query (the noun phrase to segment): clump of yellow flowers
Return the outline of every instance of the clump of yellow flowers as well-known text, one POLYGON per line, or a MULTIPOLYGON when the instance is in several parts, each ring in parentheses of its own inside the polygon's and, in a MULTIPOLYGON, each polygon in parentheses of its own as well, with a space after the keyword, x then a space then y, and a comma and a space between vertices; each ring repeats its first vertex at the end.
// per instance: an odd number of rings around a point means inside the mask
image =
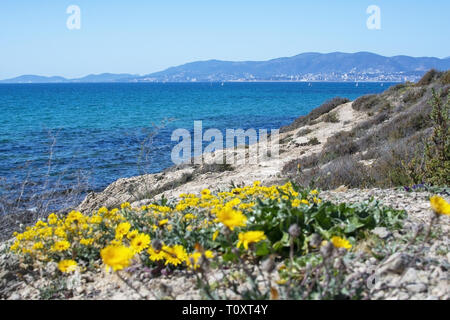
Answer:
POLYGON ((320 203, 317 189, 304 196, 295 191, 291 183, 267 187, 262 185, 258 181, 249 186, 234 188, 227 192, 212 193, 209 189, 204 189, 199 195, 191 194, 182 194, 175 202, 155 203, 133 209, 129 202, 121 204, 120 208, 110 209, 103 207, 95 212, 84 214, 74 210, 65 215, 50 214, 45 221, 41 220, 21 233, 14 233, 16 239, 10 250, 24 257, 26 261, 45 263, 52 261, 58 263, 58 269, 65 274, 90 266, 92 262, 100 259, 107 270, 119 271, 132 265, 133 260, 151 264, 161 264, 176 267, 183 265, 193 269, 199 268, 200 258, 209 259, 219 256, 220 244, 228 241, 230 245, 249 250, 249 245, 266 241, 267 237, 263 230, 254 230, 250 221, 257 201, 266 201, 282 202, 292 208, 306 207, 320 203), (195 248, 199 243, 207 249, 199 251, 195 248))
POLYGON ((344 248, 348 250, 352 248, 352 246, 349 241, 345 239, 340 237, 335 236, 331 238, 331 242, 333 243, 334 247, 339 248, 344 248))
POLYGON ((444 198, 435 195, 430 198, 430 204, 432 209, 436 214, 449 215, 450 215, 450 205, 444 198))
POLYGON ((243 233, 239 233, 239 240, 237 245, 238 249, 242 244, 247 251, 248 249, 248 245, 253 243, 257 243, 258 242, 266 239, 266 235, 261 231, 250 231, 243 233))

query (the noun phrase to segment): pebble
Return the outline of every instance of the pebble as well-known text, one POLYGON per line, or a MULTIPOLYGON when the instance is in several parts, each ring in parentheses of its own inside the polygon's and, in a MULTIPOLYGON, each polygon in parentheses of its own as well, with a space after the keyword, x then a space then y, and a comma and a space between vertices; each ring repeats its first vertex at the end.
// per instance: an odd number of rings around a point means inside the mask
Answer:
POLYGON ((17 293, 13 293, 9 298, 9 300, 21 300, 21 296, 17 293))
POLYGON ((379 272, 381 273, 388 272, 392 272, 400 274, 404 271, 407 266, 411 261, 412 260, 412 256, 406 253, 401 252, 397 252, 390 256, 380 267, 379 272))
POLYGON ((401 283, 404 284, 412 283, 416 282, 418 278, 417 271, 413 268, 408 268, 404 275, 403 275, 401 279, 401 283))
POLYGON ((372 233, 376 235, 382 239, 385 239, 391 235, 391 233, 386 229, 388 228, 382 227, 377 227, 372 230, 372 233))
POLYGON ((410 284, 405 287, 409 290, 407 291, 410 291, 416 293, 424 292, 427 291, 427 286, 425 284, 421 283, 418 283, 414 284, 410 284))

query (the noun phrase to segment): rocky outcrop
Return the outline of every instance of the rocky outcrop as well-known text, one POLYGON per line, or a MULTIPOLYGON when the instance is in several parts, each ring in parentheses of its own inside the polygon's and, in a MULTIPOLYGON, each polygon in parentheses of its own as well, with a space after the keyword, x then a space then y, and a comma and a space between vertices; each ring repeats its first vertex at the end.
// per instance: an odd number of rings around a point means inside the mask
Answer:
POLYGON ((173 189, 191 180, 194 174, 194 167, 187 168, 154 174, 150 174, 129 178, 123 178, 116 181, 110 185, 101 193, 92 193, 88 194, 82 203, 78 206, 77 210, 84 212, 91 212, 103 206, 110 208, 118 207, 121 203, 128 202, 135 202, 144 198, 149 199, 165 191, 173 189))

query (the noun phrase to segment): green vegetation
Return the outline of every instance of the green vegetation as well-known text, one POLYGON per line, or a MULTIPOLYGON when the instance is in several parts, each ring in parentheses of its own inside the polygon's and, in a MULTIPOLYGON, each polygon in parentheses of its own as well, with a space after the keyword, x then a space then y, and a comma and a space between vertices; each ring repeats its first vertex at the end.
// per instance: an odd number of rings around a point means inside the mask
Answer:
POLYGON ((450 185, 450 125, 449 121, 450 111, 450 97, 447 97, 447 101, 444 103, 440 95, 432 88, 432 100, 429 102, 432 108, 430 115, 433 125, 433 131, 431 135, 425 143, 424 151, 424 155, 417 155, 407 166, 411 179, 415 183, 421 183, 425 182, 432 185, 450 185))
POLYGON ((336 112, 330 112, 325 115, 324 114, 323 121, 325 122, 334 123, 338 123, 339 121, 339 120, 338 116, 336 112))
POLYGON ((308 186, 314 183, 320 188, 330 189, 345 185, 349 187, 385 187, 410 186, 415 184, 450 185, 449 162, 449 97, 448 72, 439 72, 431 70, 417 84, 407 83, 392 87, 382 94, 363 96, 353 102, 352 106, 356 111, 366 112, 369 118, 349 131, 338 132, 327 140, 321 152, 294 160, 284 166, 283 173, 300 185, 308 186), (300 165, 302 169, 301 175, 296 169, 300 165))

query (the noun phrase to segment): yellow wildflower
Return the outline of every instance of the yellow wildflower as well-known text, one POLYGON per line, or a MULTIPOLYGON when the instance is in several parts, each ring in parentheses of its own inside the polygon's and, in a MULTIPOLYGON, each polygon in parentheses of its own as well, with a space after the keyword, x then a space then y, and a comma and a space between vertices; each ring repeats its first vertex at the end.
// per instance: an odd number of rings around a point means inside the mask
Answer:
POLYGON ((91 218, 90 216, 89 223, 94 224, 99 224, 101 223, 103 219, 102 216, 98 215, 93 215, 91 218))
POLYGON ((91 239, 87 238, 84 238, 80 240, 80 244, 82 245, 89 246, 93 244, 94 240, 95 239, 89 238, 91 239))
POLYGON ((450 205, 444 198, 434 195, 436 196, 431 197, 430 200, 430 204, 432 208, 433 211, 437 214, 450 215, 450 205))
POLYGON ((129 231, 131 227, 130 223, 126 222, 122 223, 121 223, 116 227, 115 232, 115 237, 116 239, 121 240, 129 231))
POLYGON ((53 213, 49 215, 47 219, 48 223, 51 225, 53 225, 57 223, 58 219, 57 215, 53 213))
POLYGON ((20 245, 20 241, 18 240, 16 240, 12 246, 11 244, 10 250, 14 252, 15 251, 17 251, 20 245))
POLYGON ((138 253, 149 247, 150 241, 150 236, 146 234, 137 234, 131 241, 131 246, 134 251, 138 253))
POLYGON ((291 202, 292 207, 299 207, 300 203, 301 205, 301 201, 300 199, 296 199, 291 202))
POLYGON ((130 232, 128 232, 127 237, 130 240, 134 239, 139 233, 139 231, 135 229, 136 230, 134 230, 130 232))
POLYGON ((64 240, 62 241, 55 242, 51 249, 54 251, 60 252, 68 250, 70 247, 70 243, 68 241, 64 240))
POLYGON ((224 207, 217 213, 217 217, 219 221, 233 231, 235 227, 241 227, 246 225, 247 218, 243 215, 241 211, 238 211, 233 209, 229 207, 224 207))
POLYGON ((117 246, 121 246, 122 244, 122 239, 112 239, 114 240, 110 241, 110 245, 117 246))
POLYGON ((212 239, 214 242, 219 234, 219 230, 215 231, 212 237, 212 239))
POLYGON ((159 224, 160 227, 163 226, 169 222, 169 220, 168 219, 164 219, 160 221, 159 224))
POLYGON ((44 221, 39 220, 35 225, 36 228, 40 228, 48 226, 47 225, 47 223, 43 222, 44 221))
POLYGON ((129 266, 132 258, 133 258, 134 254, 133 250, 131 248, 121 245, 117 246, 115 245, 111 245, 101 250, 101 256, 103 261, 106 266, 107 272, 111 267, 114 271, 121 270, 124 268, 129 266))
POLYGON ((41 238, 46 239, 44 238, 49 238, 51 237, 53 232, 53 228, 51 227, 45 227, 43 228, 38 230, 38 234, 41 238))
POLYGON ((62 238, 66 238, 67 236, 67 235, 64 228, 63 227, 59 227, 55 229, 54 233, 57 237, 62 238))
POLYGON ((33 250, 36 250, 43 249, 44 246, 42 242, 37 242, 33 244, 33 250))
POLYGON ((121 204, 121 209, 131 208, 131 206, 129 202, 126 202, 121 204))
POLYGON ((86 217, 81 213, 77 211, 71 211, 67 216, 65 220, 65 225, 72 228, 77 226, 77 224, 82 224, 86 221, 86 217))
POLYGON ((69 273, 75 271, 77 266, 77 262, 73 260, 63 260, 58 263, 58 268, 61 272, 65 273, 69 273))
MULTIPOLYGON (((187 260, 186 261, 187 266, 195 270, 199 268, 200 267, 199 260, 201 258, 202 254, 201 252, 195 252, 191 254, 190 254, 187 260)), ((204 257, 210 259, 212 259, 214 256, 213 252, 209 250, 206 250, 204 253, 204 257)))
POLYGON ((204 189, 201 191, 201 195, 210 195, 211 193, 212 192, 208 189, 204 189))
POLYGON ((147 251, 147 252, 149 255, 149 259, 153 261, 159 261, 164 259, 165 255, 165 253, 161 250, 155 250, 151 245, 147 251))
POLYGON ((352 246, 348 240, 335 236, 331 238, 331 241, 336 248, 344 248, 348 250, 352 248, 352 246))
POLYGON ((263 231, 247 231, 249 232, 241 233, 239 235, 239 240, 237 246, 237 248, 241 247, 242 244, 247 251, 248 249, 248 245, 252 243, 256 243, 258 242, 266 239, 266 237, 263 231))
POLYGON ((238 198, 235 198, 231 200, 225 204, 225 207, 231 208, 240 204, 241 202, 242 201, 238 198))
POLYGON ((106 207, 102 207, 98 210, 98 214, 100 215, 104 215, 104 216, 108 215, 109 211, 106 207))
POLYGON ((162 246, 162 250, 165 254, 164 258, 166 259, 165 265, 170 264, 176 266, 187 260, 187 255, 186 251, 184 247, 180 245, 175 245, 171 247, 167 246, 162 246))
POLYGON ((189 220, 197 218, 196 217, 196 216, 190 213, 189 213, 185 215, 184 215, 183 219, 185 220, 189 220))

